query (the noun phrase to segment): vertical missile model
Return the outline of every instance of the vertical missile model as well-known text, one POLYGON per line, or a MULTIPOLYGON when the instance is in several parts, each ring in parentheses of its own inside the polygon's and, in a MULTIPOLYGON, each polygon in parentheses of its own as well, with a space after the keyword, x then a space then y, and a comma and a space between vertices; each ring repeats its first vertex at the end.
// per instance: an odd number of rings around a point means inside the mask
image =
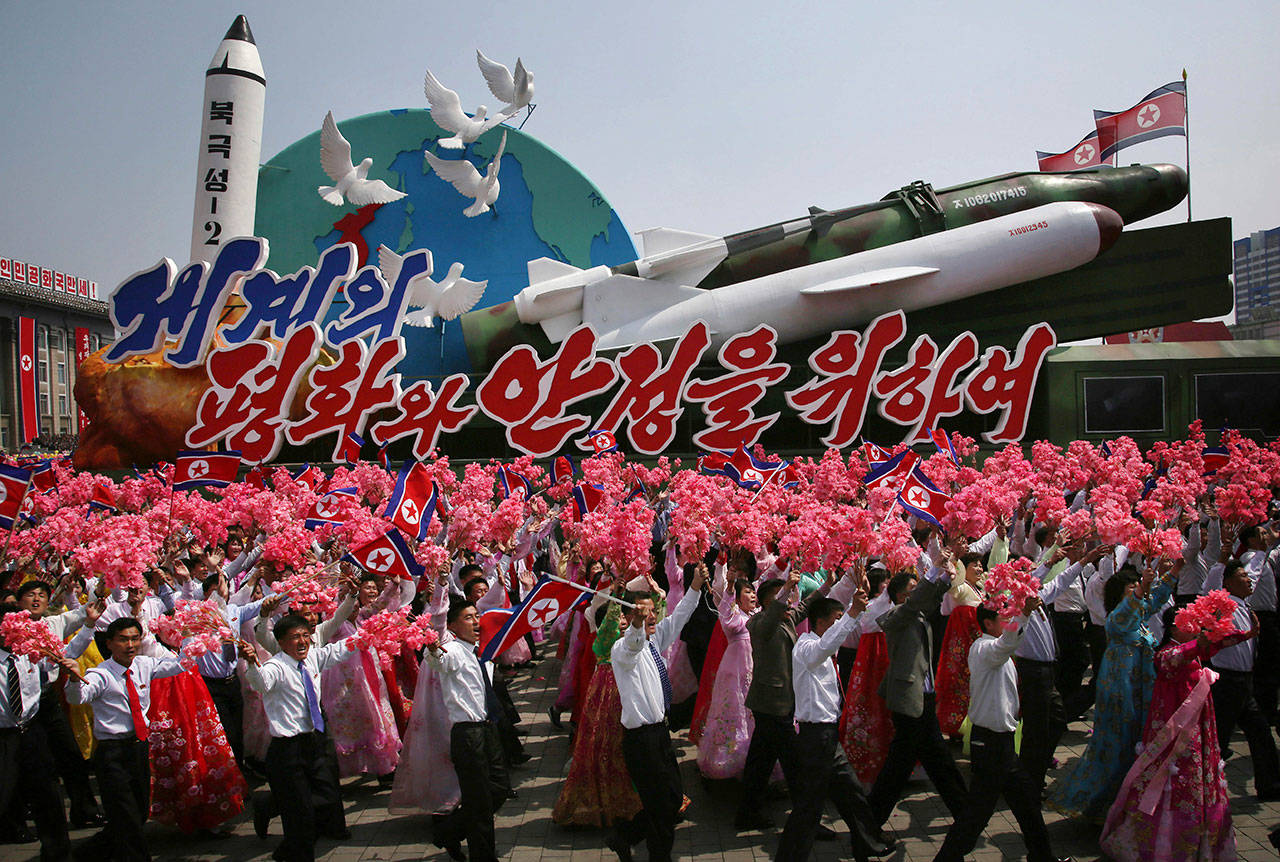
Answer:
POLYGON ((939 190, 921 182, 912 183, 876 202, 833 211, 812 208, 808 216, 719 238, 660 228, 643 234, 645 255, 630 264, 582 270, 548 258, 529 262, 529 284, 511 302, 463 314, 461 323, 473 371, 486 370, 510 347, 521 342, 548 349, 583 322, 591 324, 604 348, 673 340, 699 318, 710 324, 715 345, 762 322, 775 326, 780 344, 863 323, 886 311, 927 307, 1076 268, 1093 259, 1115 241, 1124 225, 1172 208, 1187 195, 1187 175, 1180 167, 1164 164, 1064 173, 1014 173, 939 190))
POLYGON ((213 262, 223 242, 233 237, 254 235, 257 188, 266 82, 258 51, 246 18, 241 14, 235 20, 219 45, 206 72, 206 81, 201 111, 201 126, 190 260, 213 262))

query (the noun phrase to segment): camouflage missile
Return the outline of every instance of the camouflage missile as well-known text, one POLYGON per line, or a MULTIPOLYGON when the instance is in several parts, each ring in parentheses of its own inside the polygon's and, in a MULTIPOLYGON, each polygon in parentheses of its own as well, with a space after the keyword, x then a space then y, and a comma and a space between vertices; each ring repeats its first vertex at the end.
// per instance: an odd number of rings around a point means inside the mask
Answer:
MULTIPOLYGON (((540 349, 549 348, 586 320, 600 332, 613 332, 616 347, 643 329, 639 319, 620 320, 617 315, 659 316, 666 306, 697 299, 697 291, 733 292, 734 286, 793 271, 785 280, 790 291, 816 287, 803 279, 823 277, 824 268, 814 266, 1016 215, 1059 202, 1091 203, 1110 211, 1125 225, 1174 207, 1187 193, 1187 176, 1180 167, 1164 164, 1061 173, 1013 173, 938 190, 918 180, 876 202, 833 211, 812 208, 808 216, 728 236, 714 237, 666 229, 643 232, 645 255, 630 264, 584 270, 544 258, 529 263, 529 285, 511 302, 462 315, 462 327, 474 371, 486 370, 513 344, 528 343, 540 349)), ((928 265, 899 261, 891 268, 937 269, 947 274, 940 279, 918 271, 912 276, 911 301, 915 308, 931 305, 929 284, 952 283, 952 268, 930 251, 928 265)), ((861 311, 824 322, 828 330, 869 320, 868 310, 893 301, 893 293, 877 288, 879 302, 835 302, 835 309, 856 305, 861 311)), ((982 247, 993 254, 999 233, 982 231, 959 247, 982 247)), ((970 291, 983 287, 981 272, 966 271, 961 279, 970 291)), ((1014 271, 1041 272, 1046 258, 1025 261, 1014 271)), ((951 287, 935 292, 937 303, 956 298, 951 287)), ((727 296, 701 302, 704 310, 726 304, 727 296)), ((1083 254, 1088 243, 1076 238, 1073 254, 1083 254)), ((1109 231, 1101 219, 1096 237, 1103 240, 1109 231)), ((849 300, 858 293, 851 288, 836 292, 849 300)), ((1087 227, 1089 220, 1078 212, 1072 217, 1087 227)), ((1090 257, 1110 243, 1096 243, 1090 257)), ((851 270, 875 273, 858 263, 851 270)), ((991 290, 1017 281, 985 285, 991 290)), ((1063 271, 1086 261, 1052 270, 1063 271)), ((904 278, 901 271, 890 282, 904 278)))

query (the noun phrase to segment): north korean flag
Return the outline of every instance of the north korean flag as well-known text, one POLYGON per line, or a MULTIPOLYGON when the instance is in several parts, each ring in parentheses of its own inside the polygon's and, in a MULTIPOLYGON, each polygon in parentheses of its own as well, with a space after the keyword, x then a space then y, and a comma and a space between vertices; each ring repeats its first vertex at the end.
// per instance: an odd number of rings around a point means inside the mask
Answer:
POLYGON ((785 463, 759 459, 749 453, 741 443, 728 460, 725 466, 726 474, 741 487, 753 490, 760 488, 774 472, 783 468, 785 463))
POLYGON ((177 454, 173 479, 173 489, 178 490, 188 490, 206 486, 224 487, 235 481, 241 461, 240 451, 215 452, 195 451, 184 451, 177 454))
POLYGON ((1186 86, 1184 81, 1176 81, 1155 89, 1130 109, 1119 112, 1094 111, 1095 123, 1098 132, 1101 154, 1104 159, 1129 146, 1166 135, 1186 135, 1186 86))
POLYGON ((89 507, 92 509, 109 512, 114 514, 118 511, 115 496, 111 489, 99 482, 95 482, 89 503, 89 507))
POLYGON ((377 457, 380 464, 387 472, 390 472, 389 459, 387 452, 387 444, 382 444, 378 450, 377 457))
POLYGON ((863 483, 868 488, 873 488, 888 484, 893 487, 902 487, 919 459, 917 454, 908 449, 875 467, 863 477, 863 483))
POLYGON ((364 447, 365 443, 364 439, 353 432, 347 434, 343 443, 342 454, 343 460, 350 465, 354 465, 359 459, 361 449, 364 447))
POLYGON ((354 487, 346 487, 332 490, 320 496, 313 504, 304 522, 305 528, 314 530, 325 524, 341 524, 344 520, 343 511, 349 511, 349 507, 344 505, 344 501, 359 501, 359 490, 354 487))
POLYGON ((259 464, 251 468, 246 475, 245 480, 246 484, 259 490, 266 490, 267 486, 268 473, 263 465, 259 464))
POLYGON ((889 460, 893 457, 892 452, 877 444, 864 440, 860 448, 862 456, 869 466, 873 467, 889 460))
POLYGON ((936 428, 928 431, 930 437, 938 451, 949 456, 955 465, 959 466, 959 459, 952 445, 950 437, 942 429, 936 428))
POLYGON ((32 486, 39 491, 47 491, 57 486, 56 473, 53 461, 48 460, 39 463, 32 468, 31 472, 32 486))
POLYGON ((1203 468, 1203 476, 1213 475, 1230 461, 1230 452, 1225 446, 1215 446, 1213 447, 1206 447, 1202 450, 1203 468))
POLYGON ((700 472, 707 475, 728 475, 727 466, 732 452, 713 451, 700 456, 697 461, 697 465, 700 472))
POLYGON ((415 461, 405 461, 398 475, 397 482, 388 500, 383 516, 409 535, 421 542, 426 537, 438 496, 438 489, 430 477, 425 465, 415 461))
POLYGON ((603 488, 600 484, 580 483, 573 488, 572 495, 574 506, 574 513, 579 521, 599 507, 603 498, 603 488))
POLYGON ((503 499, 510 497, 516 489, 523 488, 526 499, 532 495, 532 487, 530 481, 510 466, 499 466, 497 473, 503 499))
POLYGON ((404 539, 396 528, 391 527, 381 536, 347 553, 343 558, 372 573, 387 576, 395 576, 406 580, 417 581, 425 572, 425 568, 416 562, 404 539))
POLYGON ((1049 153, 1037 151, 1039 170, 1043 172, 1065 172, 1095 168, 1105 165, 1114 166, 1114 151, 1104 159, 1102 155, 1102 148, 1099 142, 1099 133, 1096 128, 1081 139, 1073 148, 1061 153, 1049 153))
POLYGON ((596 455, 612 451, 618 451, 618 447, 616 437, 611 431, 605 430, 593 430, 588 433, 588 442, 591 448, 596 455))
POLYGON ((482 638, 480 655, 481 661, 491 661, 516 643, 527 634, 552 622, 561 615, 581 603, 589 601, 592 591, 583 585, 574 584, 542 576, 518 605, 505 612, 506 616, 501 625, 491 636, 485 640, 482 621, 482 638))
POLYGON ((558 485, 564 483, 571 482, 576 472, 574 461, 570 455, 562 455, 555 458, 552 463, 551 469, 552 483, 558 485))
POLYGON ((898 501, 905 510, 919 518, 941 529, 941 522, 946 513, 946 502, 952 498, 936 487, 922 471, 917 464, 907 476, 906 481, 898 496, 898 501))
POLYGON ((314 492, 318 490, 323 485, 325 478, 323 471, 306 463, 299 469, 297 473, 291 474, 293 479, 305 485, 314 492))
POLYGON ((0 528, 11 530, 18 516, 31 479, 31 471, 10 465, 0 465, 0 528))

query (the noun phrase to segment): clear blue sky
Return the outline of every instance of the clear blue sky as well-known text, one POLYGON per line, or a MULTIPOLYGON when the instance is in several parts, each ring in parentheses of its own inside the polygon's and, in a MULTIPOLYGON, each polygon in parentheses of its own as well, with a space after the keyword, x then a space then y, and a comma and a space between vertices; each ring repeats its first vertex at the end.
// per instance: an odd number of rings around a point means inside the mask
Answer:
MULTIPOLYGON (((327 109, 339 120, 380 109, 425 106, 420 84, 426 67, 461 95, 465 106, 493 102, 473 62, 476 47, 511 66, 518 54, 535 75, 539 108, 525 129, 564 155, 601 188, 631 231, 664 225, 715 235, 800 216, 810 204, 835 207, 870 201, 916 178, 941 186, 1010 170, 1035 170, 1034 150, 1064 151, 1092 127, 1092 109, 1120 110, 1189 69, 1193 211, 1197 218, 1231 216, 1235 237, 1280 224, 1280 102, 1273 89, 1280 80, 1280 5, 1268 2, 944 3, 649 2, 632 4, 591 3, 261 2, 6 2, 0 3, 0 154, 0 253, 96 279, 105 290, 164 256, 187 261, 204 69, 235 14, 248 15, 268 77, 263 160, 318 128, 327 109)), ((1164 138, 1121 152, 1121 162, 1183 162, 1183 138, 1164 138)), ((1148 224, 1185 219, 1185 206, 1148 224)))

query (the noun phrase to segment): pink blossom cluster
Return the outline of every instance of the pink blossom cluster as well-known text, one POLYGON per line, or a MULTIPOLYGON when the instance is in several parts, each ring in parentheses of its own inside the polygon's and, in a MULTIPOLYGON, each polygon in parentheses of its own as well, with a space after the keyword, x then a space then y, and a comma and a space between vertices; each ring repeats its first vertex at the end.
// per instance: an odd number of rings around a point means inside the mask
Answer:
POLYGON ((275 585, 276 592, 288 595, 290 599, 290 606, 295 609, 310 608, 323 616, 332 615, 337 609, 337 589, 324 581, 324 575, 317 570, 313 569, 308 571, 301 571, 289 575, 275 585))
POLYGON ((589 559, 602 559, 620 576, 628 579, 650 573, 652 566, 651 546, 654 511, 638 498, 624 504, 611 508, 600 507, 580 521, 578 527, 578 542, 582 555, 589 559))
POLYGON ((1041 585, 1033 575, 1035 564, 1029 558, 1021 557, 1009 562, 994 566, 987 575, 983 585, 987 595, 984 604, 1002 617, 1009 618, 1020 615, 1028 598, 1039 593, 1041 585))
POLYGON ((7 650, 16 655, 22 655, 33 661, 63 656, 63 644, 53 633, 47 624, 26 610, 7 613, 0 623, 0 632, 3 636, 3 643, 7 650))
POLYGON ((724 516, 733 510, 735 496, 733 482, 722 477, 704 475, 695 471, 681 471, 673 477, 670 487, 671 498, 675 505, 669 524, 669 533, 676 540, 679 563, 685 564, 701 560, 709 551, 715 538, 714 529, 724 516))
POLYGON ((183 649, 185 655, 192 656, 220 649, 223 643, 238 636, 231 630, 215 600, 209 599, 202 601, 178 601, 175 606, 175 612, 171 615, 160 617, 150 623, 155 633, 164 643, 176 648, 187 642, 183 649))
POLYGON ((1177 628, 1189 634, 1202 635, 1211 641, 1217 642, 1224 638, 1239 633, 1232 619, 1237 606, 1227 591, 1220 589, 1211 591, 1176 612, 1174 624, 1177 628))
POLYGON ((360 624, 355 633, 347 641, 349 647, 363 649, 369 649, 385 654, 399 654, 404 645, 415 651, 435 643, 438 639, 437 633, 430 625, 430 618, 423 616, 410 620, 408 607, 395 610, 385 610, 371 616, 360 624))
POLYGON ((424 567, 426 576, 433 577, 449 569, 451 562, 451 558, 447 548, 428 541, 418 543, 414 556, 415 560, 424 567))
POLYGON ((144 573, 157 562, 159 549, 164 537, 162 528, 151 515, 126 513, 114 516, 92 516, 80 529, 81 542, 71 552, 74 562, 85 573, 102 577, 108 589, 146 588, 147 584, 144 573))

